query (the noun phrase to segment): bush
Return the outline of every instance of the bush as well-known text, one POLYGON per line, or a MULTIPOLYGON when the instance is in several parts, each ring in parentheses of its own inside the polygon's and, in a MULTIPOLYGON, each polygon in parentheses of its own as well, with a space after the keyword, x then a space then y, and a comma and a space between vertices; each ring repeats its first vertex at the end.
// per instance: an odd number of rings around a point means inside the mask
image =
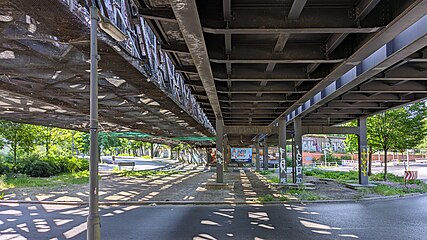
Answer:
POLYGON ((3 175, 11 173, 12 167, 13 166, 9 163, 2 161, 0 161, 0 175, 3 175))
POLYGON ((49 177, 57 173, 56 171, 50 162, 41 160, 36 160, 38 161, 31 162, 31 164, 26 165, 25 170, 27 171, 24 173, 32 177, 49 177))
POLYGON ((24 159, 22 159, 18 162, 17 171, 20 173, 28 175, 34 177, 47 177, 61 174, 66 173, 74 173, 89 170, 89 162, 84 159, 80 159, 73 157, 55 156, 41 157, 37 154, 27 155, 24 159))

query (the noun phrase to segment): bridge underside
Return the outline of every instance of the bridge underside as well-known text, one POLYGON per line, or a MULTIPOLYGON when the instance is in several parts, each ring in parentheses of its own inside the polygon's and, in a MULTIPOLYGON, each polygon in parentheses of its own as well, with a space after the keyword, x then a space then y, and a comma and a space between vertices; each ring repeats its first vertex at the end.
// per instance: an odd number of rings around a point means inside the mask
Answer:
MULTIPOLYGON (((86 8, 80 8, 75 1, 72 6, 58 0, 22 1, 11 1, 0 2, 0 85, 0 117, 8 120, 87 131, 89 127, 89 31, 86 8)), ((123 132, 141 132, 152 136, 144 140, 175 145, 181 141, 172 139, 190 136, 204 138, 213 136, 213 131, 199 123, 195 117, 184 109, 164 91, 152 82, 144 65, 146 61, 142 55, 139 60, 129 54, 119 45, 106 35, 100 33, 98 44, 100 57, 99 66, 99 102, 100 130, 123 132)), ((189 141, 199 145, 212 145, 210 141, 195 141, 189 141)))
MULTIPOLYGON (((199 1, 191 0, 149 0, 141 2, 143 8, 139 10, 155 31, 164 51, 168 52, 185 75, 189 85, 213 123, 218 119, 223 119, 224 126, 241 126, 250 130, 252 126, 276 126, 279 117, 286 117, 289 123, 296 117, 302 118, 302 126, 332 126, 373 114, 427 97, 427 55, 425 35, 420 23, 427 12, 426 1, 349 0, 343 1, 315 0, 256 0, 252 1, 234 0, 199 1), (347 79, 354 67, 356 78, 347 79), (410 36, 417 35, 413 42, 405 42, 410 36), (415 24, 419 25, 410 30, 411 34, 403 32, 415 24), (195 46, 194 38, 205 47, 195 46), (383 49, 386 57, 376 56, 382 54, 383 49), (207 60, 198 56, 209 56, 207 60)), ((253 143, 254 134, 228 134, 228 145, 247 145, 253 143)), ((278 143, 275 136, 272 141, 278 143)))
MULTIPOLYGON (((219 122, 227 127, 241 127, 242 131, 227 134, 229 145, 252 145, 255 135, 246 130, 261 127, 277 127, 279 119, 285 119, 288 125, 295 119, 301 119, 302 126, 327 127, 368 116, 392 108, 427 98, 427 29, 427 0, 350 0, 340 1, 318 0, 216 0, 212 1, 192 0, 132 0, 115 2, 99 1, 100 12, 129 36, 125 42, 117 42, 100 31, 99 36, 100 114, 101 130, 139 132, 163 137, 161 141, 179 141, 185 139, 207 139, 215 134, 212 126, 219 122)), ((0 116, 10 120, 83 130, 88 129, 89 97, 89 42, 87 1, 67 0, 42 0, 29 4, 23 0, 1 2, 0 23, 0 116)), ((201 141, 197 144, 211 145, 212 141, 201 141)))

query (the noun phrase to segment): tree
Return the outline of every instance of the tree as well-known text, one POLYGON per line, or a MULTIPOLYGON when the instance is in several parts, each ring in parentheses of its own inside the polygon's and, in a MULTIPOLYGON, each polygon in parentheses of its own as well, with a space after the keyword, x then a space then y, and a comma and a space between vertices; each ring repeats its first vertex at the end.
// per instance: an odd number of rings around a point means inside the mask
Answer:
POLYGON ((29 151, 33 149, 35 145, 35 130, 34 126, 26 124, 12 122, 0 120, 0 134, 3 139, 3 144, 7 144, 10 148, 13 153, 13 157, 14 165, 16 165, 17 159, 17 151, 20 150, 29 151))
POLYGON ((384 160, 384 180, 387 180, 387 152, 391 149, 406 149, 414 147, 422 140, 425 135, 425 125, 423 122, 426 115, 426 107, 424 102, 421 102, 405 107, 384 112, 368 118, 367 125, 368 136, 372 147, 383 150, 385 155, 384 160))

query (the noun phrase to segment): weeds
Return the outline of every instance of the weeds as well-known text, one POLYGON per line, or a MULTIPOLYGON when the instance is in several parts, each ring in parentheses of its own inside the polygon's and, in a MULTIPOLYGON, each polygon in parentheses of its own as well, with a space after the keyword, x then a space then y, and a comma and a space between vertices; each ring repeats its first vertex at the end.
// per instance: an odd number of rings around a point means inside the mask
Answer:
POLYGON ((265 195, 258 197, 258 201, 262 203, 276 201, 288 201, 289 199, 288 197, 284 196, 283 195, 279 197, 275 197, 269 194, 265 195))
POLYGON ((305 190, 306 189, 290 189, 286 192, 296 197, 300 200, 318 200, 327 199, 320 196, 313 192, 305 190))

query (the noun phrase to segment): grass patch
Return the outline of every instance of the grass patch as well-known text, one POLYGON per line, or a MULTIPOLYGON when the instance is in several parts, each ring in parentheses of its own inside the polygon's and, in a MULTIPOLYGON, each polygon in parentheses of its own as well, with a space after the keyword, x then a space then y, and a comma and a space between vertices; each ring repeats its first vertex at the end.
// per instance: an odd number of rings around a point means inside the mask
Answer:
POLYGON ((257 200, 262 203, 276 201, 287 201, 289 200, 288 197, 284 196, 283 195, 279 197, 275 197, 269 194, 261 196, 257 198, 257 200))
POLYGON ((267 180, 270 182, 275 183, 280 183, 280 181, 279 177, 275 176, 273 176, 267 180))
POLYGON ((39 187, 49 187, 63 185, 79 184, 83 184, 88 183, 89 175, 89 171, 83 171, 81 172, 73 173, 69 173, 51 177, 46 178, 38 177, 30 177, 26 175, 18 174, 20 175, 12 175, 5 177, 0 178, 0 189, 20 188, 39 187))
POLYGON ((323 178, 334 179, 338 181, 339 182, 344 182, 349 181, 358 180, 358 172, 356 171, 351 171, 347 172, 341 171, 326 171, 315 169, 311 170, 308 170, 304 172, 306 176, 313 176, 319 178, 323 178))
MULTIPOLYGON (((313 170, 309 170, 305 171, 305 175, 308 176, 313 176, 319 178, 323 178, 334 179, 338 181, 339 182, 350 182, 358 180, 358 172, 356 171, 351 171, 347 172, 341 171, 327 171, 316 169, 311 169, 313 170)), ((388 182, 392 182, 397 183, 404 184, 404 178, 390 173, 388 173, 387 176, 388 182)), ((369 178, 370 181, 383 181, 384 177, 384 173, 378 173, 376 174, 372 174, 369 178)), ((407 184, 415 184, 420 185, 424 184, 422 181, 418 180, 412 180, 407 182, 409 183, 407 184)))
POLYGON ((134 171, 124 170, 118 171, 113 171, 120 176, 131 177, 143 177, 158 176, 162 176, 175 174, 180 173, 179 171, 175 170, 160 171, 154 170, 148 170, 134 171))
POLYGON ((312 200, 310 201, 317 200, 321 200, 326 199, 322 197, 311 191, 310 191, 303 189, 290 189, 286 192, 296 197, 300 200, 312 200))
POLYGON ((262 170, 258 171, 254 171, 262 175, 268 175, 274 173, 274 170, 262 170))
POLYGON ((258 197, 258 201, 263 202, 261 203, 266 202, 270 202, 275 200, 277 199, 273 196, 268 194, 269 195, 266 195, 258 197))
POLYGON ((399 187, 390 186, 386 185, 378 185, 372 189, 374 193, 376 193, 380 195, 386 196, 397 195, 404 195, 405 193, 404 189, 399 187))
POLYGON ((357 190, 361 193, 362 197, 367 194, 376 194, 384 196, 398 195, 402 195, 401 196, 405 194, 405 189, 404 189, 401 187, 385 185, 382 184, 372 188, 360 188, 357 190))
POLYGON ((4 193, 2 191, 0 194, 0 200, 3 200, 4 198, 4 193))

